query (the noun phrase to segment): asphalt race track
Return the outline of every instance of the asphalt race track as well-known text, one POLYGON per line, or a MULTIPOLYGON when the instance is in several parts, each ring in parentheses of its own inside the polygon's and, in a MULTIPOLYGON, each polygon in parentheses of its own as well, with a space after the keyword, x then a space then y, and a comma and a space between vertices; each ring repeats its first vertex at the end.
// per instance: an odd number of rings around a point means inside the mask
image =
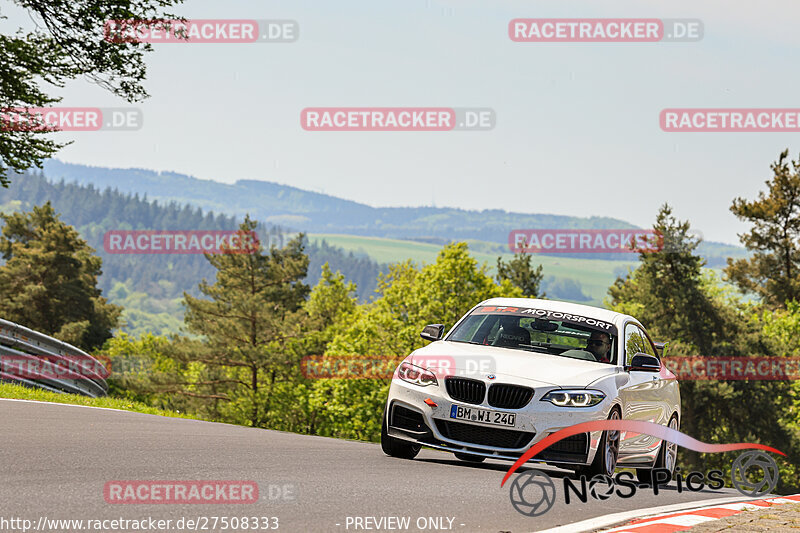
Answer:
MULTIPOLYGON (((424 449, 414 462, 386 457, 378 445, 133 413, 30 402, 0 401, 0 519, 25 518, 37 524, 41 516, 50 519, 171 519, 207 517, 278 516, 280 532, 333 531, 378 531, 374 522, 362 522, 357 530, 353 517, 410 517, 409 531, 418 531, 417 520, 429 531, 536 531, 616 512, 739 495, 735 490, 678 493, 674 485, 654 496, 651 490, 642 490, 627 500, 614 495, 605 501, 589 498, 587 503, 565 504, 560 493, 555 505, 541 517, 531 518, 518 513, 510 504, 508 483, 502 490, 499 484, 510 463, 491 460, 474 466, 455 459, 451 454, 424 449), (109 504, 102 493, 106 483, 115 480, 251 480, 259 483, 261 500, 253 504, 109 504)), ((551 469, 560 491, 563 471, 551 469)))

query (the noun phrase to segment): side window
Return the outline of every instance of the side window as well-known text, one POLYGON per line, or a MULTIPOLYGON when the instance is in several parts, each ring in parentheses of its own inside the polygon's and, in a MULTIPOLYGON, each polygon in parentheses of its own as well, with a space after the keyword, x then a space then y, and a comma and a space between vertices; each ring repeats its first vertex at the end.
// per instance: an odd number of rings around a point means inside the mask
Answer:
POLYGON ((640 332, 644 344, 644 348, 643 353, 651 355, 658 358, 658 356, 649 337, 645 331, 641 328, 637 328, 640 332))
POLYGON ((625 362, 626 366, 630 365, 635 354, 640 352, 647 353, 645 350, 645 343, 640 332, 640 329, 634 323, 627 323, 624 330, 625 362))

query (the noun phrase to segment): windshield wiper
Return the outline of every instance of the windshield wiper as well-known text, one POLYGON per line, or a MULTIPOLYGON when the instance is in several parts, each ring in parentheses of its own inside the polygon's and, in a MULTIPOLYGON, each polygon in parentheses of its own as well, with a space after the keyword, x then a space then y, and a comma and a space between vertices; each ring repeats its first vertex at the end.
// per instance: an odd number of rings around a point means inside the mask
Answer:
POLYGON ((452 341, 453 342, 465 343, 482 346, 497 347, 502 348, 513 349, 517 349, 525 351, 532 351, 538 353, 548 353, 540 349, 546 347, 542 345, 538 346, 499 346, 495 346, 476 341, 464 340, 452 341))
POLYGON ((526 351, 531 351, 539 353, 547 353, 547 352, 543 350, 544 346, 519 346, 518 348, 522 349, 526 351))

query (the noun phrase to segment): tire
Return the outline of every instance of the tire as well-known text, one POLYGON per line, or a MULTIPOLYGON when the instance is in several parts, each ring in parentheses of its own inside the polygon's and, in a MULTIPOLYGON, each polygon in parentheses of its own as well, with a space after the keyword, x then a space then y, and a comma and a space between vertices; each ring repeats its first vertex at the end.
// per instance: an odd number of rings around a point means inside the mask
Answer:
MULTIPOLYGON (((657 468, 668 469, 671 480, 675 471, 675 467, 677 462, 677 452, 678 446, 674 443, 670 443, 666 441, 662 441, 660 449, 652 468, 644 469, 636 469, 637 478, 640 483, 652 485, 652 469, 657 468)), ((677 430, 679 427, 677 415, 673 415, 669 423, 669 428, 677 430)))
POLYGON ((468 462, 478 463, 482 462, 487 458, 480 456, 459 452, 454 452, 454 456, 459 459, 468 462))
MULTIPOLYGON (((577 476, 584 475, 589 478, 599 475, 613 476, 615 470, 619 451, 620 431, 604 431, 600 441, 600 444, 591 465, 581 467, 577 469, 577 476)), ((609 420, 618 420, 621 418, 618 409, 613 409, 609 416, 609 420)))
POLYGON ((384 414, 383 418, 381 434, 381 447, 384 453, 392 457, 407 459, 412 459, 417 456, 421 448, 421 445, 395 438, 388 435, 387 427, 386 414, 384 414))

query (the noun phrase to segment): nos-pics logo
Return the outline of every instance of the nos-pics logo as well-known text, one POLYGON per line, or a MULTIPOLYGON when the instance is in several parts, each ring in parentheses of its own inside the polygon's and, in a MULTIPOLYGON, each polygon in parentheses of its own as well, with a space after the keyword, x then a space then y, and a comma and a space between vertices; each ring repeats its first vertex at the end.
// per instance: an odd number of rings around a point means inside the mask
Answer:
MULTIPOLYGON (((535 455, 559 440, 575 434, 599 430, 628 431, 651 435, 701 453, 715 453, 746 449, 751 449, 737 456, 731 467, 730 478, 733 485, 741 494, 750 497, 760 497, 770 493, 777 485, 779 478, 778 464, 764 450, 784 455, 781 451, 761 444, 745 443, 712 445, 700 442, 676 430, 650 422, 617 420, 608 420, 583 423, 566 428, 547 437, 528 450, 509 470, 502 482, 501 487, 518 468, 535 455)), ((599 500, 605 500, 615 495, 622 498, 630 498, 640 489, 652 489, 657 496, 660 487, 665 487, 674 479, 667 468, 654 468, 651 472, 651 484, 640 484, 636 482, 633 473, 626 471, 620 472, 613 476, 598 475, 588 479, 583 475, 576 481, 568 477, 563 477, 563 493, 566 505, 576 500, 586 504, 589 497, 599 500)), ((552 508, 556 500, 556 484, 550 476, 536 469, 520 473, 510 484, 509 493, 511 504, 519 513, 532 517, 541 516, 552 508)), ((688 490, 694 492, 708 488, 716 490, 725 486, 724 473, 720 470, 712 470, 707 473, 693 472, 683 475, 676 469, 677 492, 688 490)))

